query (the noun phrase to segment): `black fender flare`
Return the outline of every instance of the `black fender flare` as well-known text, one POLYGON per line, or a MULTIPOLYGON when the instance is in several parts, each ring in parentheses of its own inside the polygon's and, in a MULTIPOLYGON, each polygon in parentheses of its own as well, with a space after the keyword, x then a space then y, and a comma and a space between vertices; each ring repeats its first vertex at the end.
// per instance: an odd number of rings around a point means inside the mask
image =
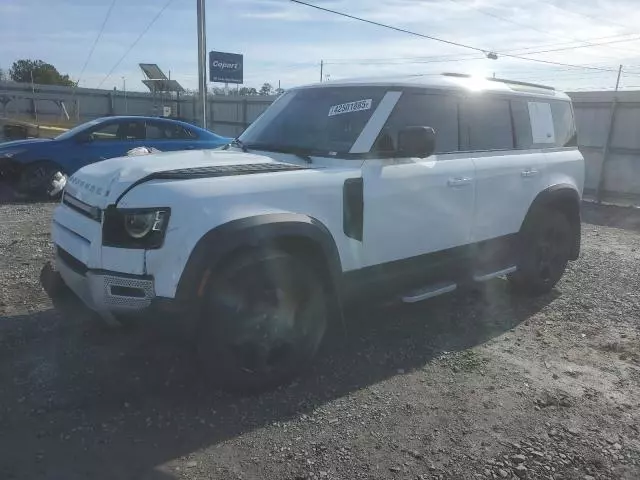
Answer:
POLYGON ((176 293, 176 299, 183 302, 193 302, 198 295, 202 281, 206 281, 205 272, 213 270, 232 254, 243 248, 253 248, 267 245, 275 245, 283 239, 308 241, 314 246, 314 250, 321 252, 323 257, 324 279, 338 308, 342 306, 340 295, 340 289, 342 270, 338 249, 330 232, 325 225, 316 219, 307 215, 291 213, 277 213, 260 215, 234 220, 215 227, 203 235, 192 250, 179 281, 176 293))
POLYGON ((571 253, 571 259, 576 260, 579 256, 581 241, 581 199, 580 194, 576 187, 570 184, 557 184, 540 191, 530 206, 522 225, 521 230, 532 216, 536 212, 546 208, 559 208, 567 217, 571 224, 574 236, 574 240, 571 253))

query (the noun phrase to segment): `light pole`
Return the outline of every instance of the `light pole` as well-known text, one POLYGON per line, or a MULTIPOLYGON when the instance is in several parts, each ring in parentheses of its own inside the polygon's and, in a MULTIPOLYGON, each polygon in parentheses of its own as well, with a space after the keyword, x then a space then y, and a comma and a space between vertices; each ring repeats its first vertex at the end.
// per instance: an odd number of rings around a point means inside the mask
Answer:
POLYGON ((126 89, 126 77, 124 76, 122 76, 122 87, 124 98, 125 114, 128 114, 127 92, 126 89))
POLYGON ((207 85, 206 48, 206 30, 205 7, 205 0, 197 0, 197 23, 198 45, 198 64, 199 98, 199 107, 201 119, 201 127, 207 129, 207 101, 206 97, 207 89, 207 85))

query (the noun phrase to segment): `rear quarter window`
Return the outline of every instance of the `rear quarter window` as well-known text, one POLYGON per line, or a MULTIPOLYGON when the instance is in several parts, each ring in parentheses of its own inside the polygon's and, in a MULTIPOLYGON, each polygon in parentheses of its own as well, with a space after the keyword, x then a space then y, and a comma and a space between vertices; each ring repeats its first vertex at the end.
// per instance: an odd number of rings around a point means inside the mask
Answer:
POLYGON ((535 149, 576 146, 577 144, 576 131, 573 114, 570 102, 555 100, 546 101, 542 99, 525 99, 511 99, 511 108, 515 133, 516 149, 535 149), (539 143, 534 142, 532 131, 530 103, 547 105, 551 113, 551 121, 553 125, 553 141, 549 142, 539 143))

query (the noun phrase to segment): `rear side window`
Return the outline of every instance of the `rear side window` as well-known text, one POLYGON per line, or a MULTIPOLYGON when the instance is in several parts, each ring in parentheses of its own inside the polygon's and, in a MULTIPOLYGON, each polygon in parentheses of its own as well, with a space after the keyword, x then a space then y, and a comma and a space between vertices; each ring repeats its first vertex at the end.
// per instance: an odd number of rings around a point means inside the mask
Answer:
POLYGON ((466 101, 462 110, 462 124, 468 145, 467 150, 473 151, 506 150, 514 148, 514 142, 509 101, 504 99, 485 97, 466 101))
POLYGON ((573 111, 569 102, 559 101, 554 101, 551 104, 555 133, 556 145, 559 147, 564 147, 577 146, 577 137, 573 111))
POLYGON ((542 101, 538 99, 519 99, 511 101, 511 106, 515 131, 516 149, 565 147, 577 145, 576 130, 571 106, 569 102, 561 101, 542 101))
POLYGON ((379 135, 372 150, 377 152, 395 151, 397 147, 398 132, 405 127, 416 126, 432 127, 436 134, 436 153, 459 152, 458 111, 458 100, 452 96, 415 92, 404 92, 379 135))

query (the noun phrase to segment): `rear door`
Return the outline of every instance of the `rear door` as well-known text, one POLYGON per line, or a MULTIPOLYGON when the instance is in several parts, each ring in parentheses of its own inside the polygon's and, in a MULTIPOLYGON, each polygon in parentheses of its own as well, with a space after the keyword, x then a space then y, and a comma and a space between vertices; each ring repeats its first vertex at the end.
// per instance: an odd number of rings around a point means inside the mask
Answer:
POLYGON ((524 128, 528 117, 525 100, 513 100, 503 97, 485 95, 468 97, 464 103, 461 120, 464 148, 469 151, 475 165, 476 177, 476 206, 473 220, 472 239, 473 243, 506 236, 518 232, 529 207, 538 191, 542 158, 540 151, 519 149, 525 140, 519 137, 516 132, 524 128))

